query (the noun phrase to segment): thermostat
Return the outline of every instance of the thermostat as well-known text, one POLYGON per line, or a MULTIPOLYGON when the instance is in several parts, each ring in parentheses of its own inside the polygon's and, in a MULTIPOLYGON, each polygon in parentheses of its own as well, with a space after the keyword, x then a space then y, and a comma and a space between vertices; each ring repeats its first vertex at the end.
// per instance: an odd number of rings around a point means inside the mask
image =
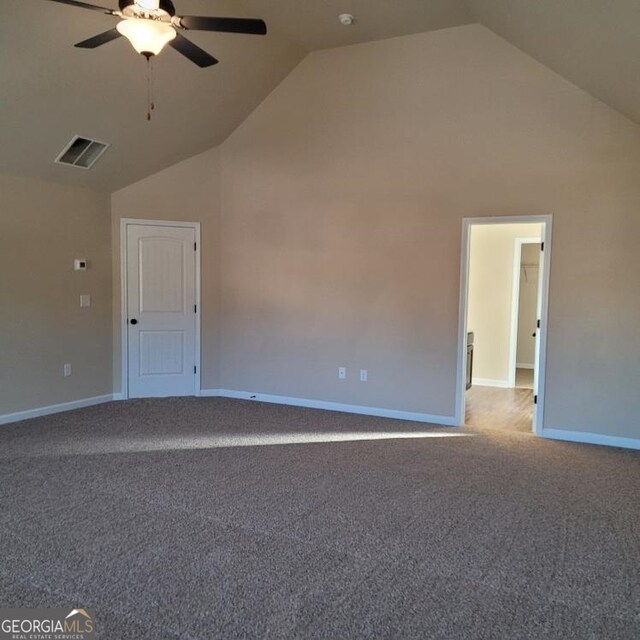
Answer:
POLYGON ((87 260, 85 259, 75 259, 74 262, 74 270, 77 271, 86 271, 87 267, 87 260))

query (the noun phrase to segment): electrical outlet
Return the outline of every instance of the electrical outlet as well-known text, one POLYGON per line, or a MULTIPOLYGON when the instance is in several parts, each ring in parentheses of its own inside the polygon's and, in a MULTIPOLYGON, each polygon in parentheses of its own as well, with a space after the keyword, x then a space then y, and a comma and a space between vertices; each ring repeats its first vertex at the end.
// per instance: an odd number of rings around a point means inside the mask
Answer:
POLYGON ((72 369, 71 364, 67 363, 68 364, 64 364, 63 371, 63 375, 66 377, 71 375, 72 373, 72 369))
POLYGON ((364 369, 361 369, 360 372, 360 381, 363 382, 367 382, 368 378, 368 370, 364 369))
POLYGON ((338 378, 343 380, 346 379, 346 368, 344 367, 339 367, 338 370, 338 378))

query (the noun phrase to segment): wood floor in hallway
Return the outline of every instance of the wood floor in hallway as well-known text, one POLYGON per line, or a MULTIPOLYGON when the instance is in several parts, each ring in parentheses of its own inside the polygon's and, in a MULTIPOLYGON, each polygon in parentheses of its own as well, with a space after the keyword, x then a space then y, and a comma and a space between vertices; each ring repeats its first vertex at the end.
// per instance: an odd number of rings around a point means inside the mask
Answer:
POLYGON ((516 382, 515 386, 519 388, 524 388, 533 389, 534 375, 533 369, 517 368, 516 371, 516 382))
POLYGON ((531 432, 533 415, 533 370, 517 369, 516 388, 504 388, 480 386, 474 386, 466 392, 466 415, 465 424, 480 428, 498 429, 516 432, 531 432))

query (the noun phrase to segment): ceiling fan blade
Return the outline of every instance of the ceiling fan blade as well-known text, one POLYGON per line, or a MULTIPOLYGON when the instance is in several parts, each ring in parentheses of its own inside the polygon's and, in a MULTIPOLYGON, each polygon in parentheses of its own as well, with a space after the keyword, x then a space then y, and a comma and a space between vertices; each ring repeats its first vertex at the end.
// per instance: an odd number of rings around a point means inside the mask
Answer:
POLYGON ((209 31, 237 33, 259 35, 264 35, 268 32, 265 22, 260 19, 238 18, 214 17, 185 16, 180 18, 180 25, 186 29, 209 31))
POLYGON ((169 45, 200 67, 208 67, 217 64, 218 60, 179 33, 177 33, 175 39, 168 42, 169 45))
POLYGON ((74 45, 75 47, 89 49, 93 49, 105 44, 121 36, 120 32, 114 28, 97 35, 74 45))
POLYGON ((75 0, 49 0, 49 1, 87 9, 97 11, 109 15, 115 15, 115 12, 113 10, 95 5, 82 2, 75 0))

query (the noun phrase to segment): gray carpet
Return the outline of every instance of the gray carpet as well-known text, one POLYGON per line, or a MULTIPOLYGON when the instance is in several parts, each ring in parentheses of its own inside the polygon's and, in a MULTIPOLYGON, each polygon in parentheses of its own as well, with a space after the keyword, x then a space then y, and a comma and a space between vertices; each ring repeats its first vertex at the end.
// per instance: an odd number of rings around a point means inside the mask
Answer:
POLYGON ((411 423, 233 400, 195 399, 129 400, 0 427, 0 606, 80 606, 94 609, 99 639, 301 638, 572 639, 640 638, 639 503, 640 453, 540 440, 529 435, 488 430, 463 432, 411 423))

